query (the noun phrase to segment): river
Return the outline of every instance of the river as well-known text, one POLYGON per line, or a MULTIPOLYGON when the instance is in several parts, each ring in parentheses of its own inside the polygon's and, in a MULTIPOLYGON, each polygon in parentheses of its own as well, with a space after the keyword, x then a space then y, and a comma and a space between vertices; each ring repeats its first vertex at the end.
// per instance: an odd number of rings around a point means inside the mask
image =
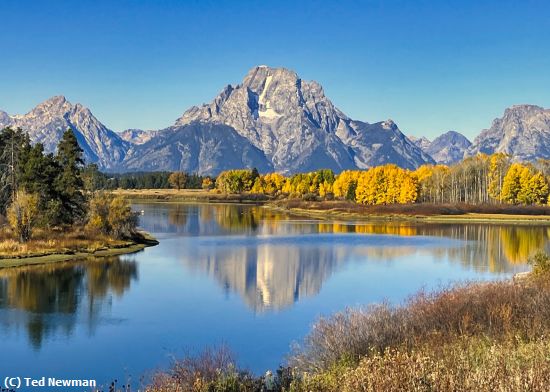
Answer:
POLYGON ((131 379, 135 387, 155 369, 166 368, 175 357, 224 344, 232 349, 241 365, 257 373, 276 368, 284 359, 292 343, 301 339, 319 316, 331 314, 348 306, 357 306, 386 301, 398 304, 420 289, 436 289, 455 282, 506 279, 529 268, 524 262, 534 251, 547 248, 550 227, 469 224, 357 223, 303 219, 257 206, 214 204, 134 203, 135 210, 144 212, 139 224, 161 241, 159 245, 131 255, 55 265, 0 270, 0 376, 47 377, 95 379, 105 385, 115 378, 124 382, 131 379))

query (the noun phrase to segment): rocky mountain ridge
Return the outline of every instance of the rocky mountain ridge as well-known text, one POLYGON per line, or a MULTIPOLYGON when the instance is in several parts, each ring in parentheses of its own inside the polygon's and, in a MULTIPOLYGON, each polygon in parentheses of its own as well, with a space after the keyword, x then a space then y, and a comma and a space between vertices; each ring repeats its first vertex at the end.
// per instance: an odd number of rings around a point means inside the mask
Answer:
POLYGON ((80 145, 84 152, 84 157, 87 163, 95 163, 104 170, 114 169, 123 161, 129 148, 130 144, 124 140, 116 133, 106 127, 93 115, 89 109, 79 104, 72 104, 62 96, 55 96, 38 105, 25 115, 10 115, 0 111, 0 128, 11 127, 21 128, 27 132, 33 142, 43 144, 46 152, 55 152, 56 147, 63 133, 69 128, 73 130, 80 145))
POLYGON ((370 123, 351 119, 335 106, 326 96, 322 87, 316 82, 302 81, 295 72, 282 68, 259 66, 250 70, 241 83, 235 86, 227 85, 211 103, 191 107, 168 129, 147 131, 132 128, 118 134, 107 128, 82 104, 72 104, 61 96, 52 97, 24 115, 11 115, 0 110, 0 128, 8 126, 20 127, 29 133, 32 141, 43 143, 47 152, 54 152, 62 133, 68 128, 74 130, 87 162, 96 163, 105 171, 182 170, 216 175, 219 171, 233 168, 257 167, 261 171, 276 171, 288 174, 326 168, 339 172, 348 169, 361 169, 388 163, 411 169, 427 163, 453 164, 464 157, 480 153, 505 152, 512 155, 514 159, 531 161, 540 158, 550 158, 550 110, 534 105, 517 105, 507 109, 502 118, 495 119, 489 129, 482 131, 473 144, 459 132, 449 131, 430 142, 427 138, 407 138, 392 120, 370 123))
POLYGON ((490 128, 482 131, 475 139, 472 146, 466 152, 466 156, 471 156, 480 153, 490 154, 500 152, 510 154, 515 160, 522 161, 534 161, 541 158, 546 159, 550 159, 550 109, 545 109, 539 106, 523 104, 524 105, 515 105, 505 110, 503 117, 495 119, 490 128))
POLYGON ((386 163, 396 163, 409 169, 434 161, 404 136, 395 123, 390 120, 373 124, 352 120, 341 111, 327 98, 321 85, 314 81, 302 81, 295 72, 282 68, 272 68, 265 66, 259 66, 250 70, 238 86, 227 86, 211 103, 189 109, 176 121, 176 125, 183 125, 198 121, 220 123, 231 127, 265 153, 272 163, 275 170, 288 173, 311 170, 323 167, 338 171, 361 168, 386 163))

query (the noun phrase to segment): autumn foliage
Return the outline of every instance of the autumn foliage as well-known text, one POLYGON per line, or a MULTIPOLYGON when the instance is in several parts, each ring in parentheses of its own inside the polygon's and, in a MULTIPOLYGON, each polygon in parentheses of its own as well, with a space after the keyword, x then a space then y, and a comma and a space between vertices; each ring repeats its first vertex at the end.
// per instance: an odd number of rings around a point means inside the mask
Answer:
POLYGON ((453 166, 437 165, 424 165, 414 170, 403 169, 393 164, 388 164, 361 170, 346 170, 337 175, 327 169, 285 176, 280 173, 259 174, 256 170, 231 170, 220 173, 215 184, 216 189, 223 193, 246 193, 267 195, 271 197, 298 198, 309 200, 348 200, 367 205, 381 205, 423 203, 452 204, 461 203, 474 205, 483 204, 546 205, 549 201, 550 161, 542 160, 534 164, 513 162, 510 156, 501 153, 490 155, 481 154, 467 158, 453 166))

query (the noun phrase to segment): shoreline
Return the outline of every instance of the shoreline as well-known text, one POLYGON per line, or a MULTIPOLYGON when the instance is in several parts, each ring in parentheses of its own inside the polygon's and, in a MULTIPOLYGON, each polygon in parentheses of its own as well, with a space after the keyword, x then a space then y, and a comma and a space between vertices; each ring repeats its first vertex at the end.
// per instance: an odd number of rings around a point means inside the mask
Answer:
POLYGON ((78 252, 80 251, 61 253, 63 252, 54 252, 46 254, 23 255, 7 258, 0 258, 0 270, 10 268, 42 265, 81 260, 90 258, 118 256, 135 253, 140 251, 148 247, 156 246, 159 242, 150 234, 144 231, 140 231, 142 238, 137 238, 125 245, 99 249, 93 252, 78 252))
POLYGON ((134 202, 151 203, 183 203, 232 204, 259 205, 277 211, 285 212, 293 215, 322 220, 335 219, 347 221, 394 222, 427 223, 455 223, 506 224, 535 225, 550 225, 550 209, 546 215, 539 212, 546 212, 544 208, 535 209, 521 206, 479 206, 457 205, 428 205, 424 204, 367 206, 355 203, 332 201, 316 201, 310 202, 294 199, 276 199, 267 195, 245 194, 225 194, 202 190, 190 189, 177 190, 173 189, 159 189, 125 190, 120 189, 113 192, 134 202))
POLYGON ((473 213, 466 213, 458 215, 419 215, 397 214, 366 214, 333 210, 326 210, 311 208, 288 208, 277 205, 268 204, 264 206, 274 210, 288 213, 293 215, 312 218, 320 220, 332 220, 336 219, 346 221, 377 222, 398 222, 421 223, 458 223, 503 224, 530 225, 550 225, 550 216, 542 215, 493 214, 473 213))

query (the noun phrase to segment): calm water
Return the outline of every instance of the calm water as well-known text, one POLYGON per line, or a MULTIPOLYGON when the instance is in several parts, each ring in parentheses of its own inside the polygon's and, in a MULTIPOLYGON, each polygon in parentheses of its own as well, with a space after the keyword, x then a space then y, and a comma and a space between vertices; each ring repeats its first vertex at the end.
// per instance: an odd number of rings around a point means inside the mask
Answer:
POLYGON ((288 352, 290 343, 303 337, 317 317, 330 314, 345 307, 389 300, 397 304, 421 288, 436 288, 454 281, 502 279, 528 268, 522 262, 534 251, 547 247, 550 228, 484 225, 351 224, 339 222, 323 222, 294 218, 259 207, 226 205, 140 204, 133 207, 144 212, 140 225, 160 239, 160 245, 136 254, 117 258, 42 267, 0 270, 0 380, 9 375, 27 377, 94 378, 103 383, 132 376, 134 381, 147 371, 167 366, 173 357, 214 345, 227 344, 234 350, 241 364, 256 372, 276 367, 288 352))

